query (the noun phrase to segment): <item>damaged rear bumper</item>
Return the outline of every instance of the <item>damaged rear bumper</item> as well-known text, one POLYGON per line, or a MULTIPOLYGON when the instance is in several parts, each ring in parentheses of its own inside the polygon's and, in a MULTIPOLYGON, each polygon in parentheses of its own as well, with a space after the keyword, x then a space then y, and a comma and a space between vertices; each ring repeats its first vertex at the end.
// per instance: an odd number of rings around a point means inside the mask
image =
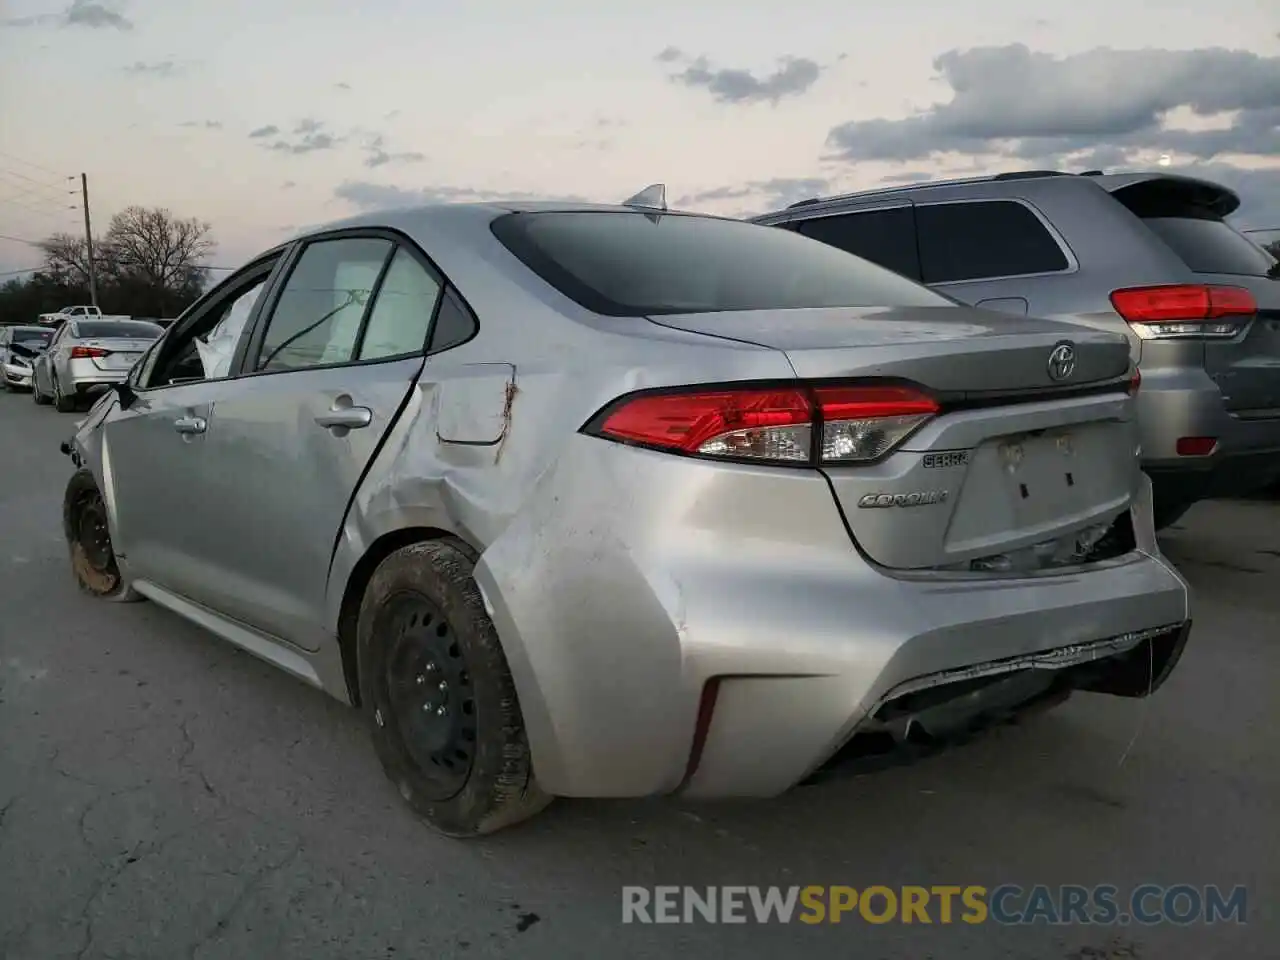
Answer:
POLYGON ((697 464, 580 437, 533 493, 522 512, 484 553, 475 573, 515 679, 537 776, 549 793, 567 796, 640 796, 678 791, 704 797, 774 795, 800 782, 836 755, 882 708, 906 705, 905 697, 990 677, 1073 680, 1110 693, 1141 695, 1163 684, 1182 649, 1190 615, 1187 585, 1154 546, 1148 491, 1132 509, 1138 547, 1117 559, 1049 574, 978 578, 890 576, 852 550, 828 486, 815 474, 697 464), (1102 672, 1086 678, 1090 661, 1102 672))

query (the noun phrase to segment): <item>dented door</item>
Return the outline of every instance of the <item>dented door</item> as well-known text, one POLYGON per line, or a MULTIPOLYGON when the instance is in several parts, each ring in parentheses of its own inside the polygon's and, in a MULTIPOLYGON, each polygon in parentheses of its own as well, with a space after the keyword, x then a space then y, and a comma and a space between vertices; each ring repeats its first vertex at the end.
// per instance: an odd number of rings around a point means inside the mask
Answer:
POLYGON ((213 407, 205 440, 202 502, 192 506, 200 511, 205 565, 213 574, 204 586, 208 606, 306 649, 316 649, 323 636, 324 594, 332 551, 353 494, 423 366, 421 356, 387 362, 289 372, 239 379, 213 407))

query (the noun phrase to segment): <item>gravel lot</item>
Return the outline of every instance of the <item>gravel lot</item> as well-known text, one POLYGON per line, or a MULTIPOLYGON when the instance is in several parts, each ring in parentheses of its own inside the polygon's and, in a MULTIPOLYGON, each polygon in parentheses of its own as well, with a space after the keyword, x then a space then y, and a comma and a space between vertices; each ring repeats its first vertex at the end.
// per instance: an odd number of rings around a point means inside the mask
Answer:
POLYGON ((562 802, 523 828, 472 844, 439 839, 415 821, 383 778, 355 713, 150 604, 104 605, 77 593, 69 576, 59 525, 60 497, 71 464, 56 449, 77 418, 34 407, 28 396, 0 394, 0 956, 11 958, 418 958, 779 957, 798 949, 813 957, 1075 960, 1276 957, 1280 876, 1280 708, 1280 503, 1202 503, 1168 539, 1167 550, 1196 587, 1196 627, 1187 653, 1171 682, 1149 702, 1079 696, 1059 710, 909 768, 802 789, 775 801, 694 807, 669 802, 562 802), (1126 927, 866 924, 856 919, 825 926, 622 926, 620 887, 625 884, 1115 884, 1123 888, 1145 882, 1250 886, 1248 925, 1126 927))

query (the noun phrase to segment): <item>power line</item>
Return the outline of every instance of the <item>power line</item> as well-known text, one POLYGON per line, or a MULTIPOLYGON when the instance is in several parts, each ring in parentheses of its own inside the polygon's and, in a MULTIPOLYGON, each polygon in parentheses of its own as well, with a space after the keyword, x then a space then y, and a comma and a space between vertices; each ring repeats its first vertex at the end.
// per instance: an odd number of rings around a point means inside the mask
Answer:
POLYGON ((28 268, 10 271, 0 272, 0 277, 15 276, 21 274, 38 272, 41 268, 39 267, 35 267, 31 268, 28 268))
POLYGON ((51 174, 62 180, 75 179, 63 173, 22 158, 21 158, 0 150, 0 155, 10 160, 31 168, 47 173, 51 174))
POLYGON ((73 194, 72 190, 38 184, 23 178, 25 182, 19 182, 13 179, 1 179, 14 177, 14 171, 0 169, 0 183, 22 192, 18 195, 41 201, 61 204, 66 202, 64 198, 73 194))
POLYGON ((0 234, 0 240, 5 240, 29 245, 39 247, 41 246, 41 242, 18 237, 0 234))
MULTIPOLYGON (((57 220, 65 216, 65 212, 55 213, 50 210, 30 205, 17 198, 11 197, 7 198, 0 198, 0 203, 5 203, 12 204, 33 213, 37 214, 57 220)), ((64 209, 67 211, 79 209, 75 205, 70 205, 64 209)))

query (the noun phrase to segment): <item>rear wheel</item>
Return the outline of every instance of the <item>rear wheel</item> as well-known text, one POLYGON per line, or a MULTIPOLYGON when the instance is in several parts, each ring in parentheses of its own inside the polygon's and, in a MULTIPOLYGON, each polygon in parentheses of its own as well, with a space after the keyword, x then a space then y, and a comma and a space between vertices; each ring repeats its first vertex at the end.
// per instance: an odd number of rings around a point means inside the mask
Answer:
POLYGON ((66 413, 73 412, 76 408, 76 401, 74 396, 70 397, 64 396, 56 376, 52 377, 52 383, 54 395, 53 402, 56 410, 61 413, 66 413))
POLYGON ((367 586, 359 614, 357 635, 361 697, 382 768, 409 805, 435 829, 453 837, 471 837, 490 833, 534 815, 551 802, 536 782, 514 683, 495 630, 472 577, 475 556, 462 542, 450 539, 408 545, 391 554, 378 567, 367 586))
POLYGON ((68 544, 73 575, 82 590, 98 598, 115 601, 128 602, 143 599, 130 587, 125 584, 117 565, 110 534, 107 509, 91 472, 85 468, 76 472, 68 483, 64 497, 63 515, 64 531, 68 544))

